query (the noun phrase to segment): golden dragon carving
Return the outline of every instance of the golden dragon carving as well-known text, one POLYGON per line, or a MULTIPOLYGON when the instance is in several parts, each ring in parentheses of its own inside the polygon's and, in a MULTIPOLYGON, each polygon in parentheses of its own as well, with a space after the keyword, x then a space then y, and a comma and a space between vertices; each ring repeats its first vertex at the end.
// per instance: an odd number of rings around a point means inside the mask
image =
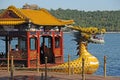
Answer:
POLYGON ((75 39, 76 37, 75 41, 77 41, 78 45, 79 52, 78 53, 79 57, 76 59, 72 61, 64 63, 60 65, 52 67, 51 69, 55 71, 56 72, 70 72, 70 71, 77 74, 80 73, 82 73, 82 61, 84 58, 84 70, 86 71, 83 71, 87 74, 91 74, 95 72, 97 71, 95 70, 97 70, 99 66, 99 62, 97 58, 88 52, 87 47, 88 43, 92 42, 93 43, 98 43, 98 44, 102 43, 102 44, 104 43, 104 39, 98 38, 97 35, 101 35, 102 33, 102 35, 106 32, 105 29, 99 29, 94 27, 84 28, 77 26, 69 26, 71 27, 67 26, 70 28, 74 30, 77 30, 78 31, 76 35, 75 33, 75 39), (93 37, 94 35, 94 39, 93 37))

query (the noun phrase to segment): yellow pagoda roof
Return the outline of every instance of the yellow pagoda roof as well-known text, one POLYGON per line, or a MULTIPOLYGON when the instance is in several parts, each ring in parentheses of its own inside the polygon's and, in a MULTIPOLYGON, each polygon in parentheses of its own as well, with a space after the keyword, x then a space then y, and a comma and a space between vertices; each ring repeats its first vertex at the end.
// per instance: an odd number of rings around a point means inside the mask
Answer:
POLYGON ((62 26, 70 24, 72 24, 75 22, 72 20, 62 20, 55 17, 50 14, 47 10, 42 8, 43 9, 38 10, 24 9, 19 9, 13 6, 8 7, 1 15, 0 13, 0 25, 16 25, 20 24, 27 23, 30 21, 31 21, 31 23, 38 25, 48 26, 46 25, 51 26, 62 26), (4 17, 5 14, 8 14, 9 11, 15 14, 17 17, 14 18, 13 16, 13 18, 9 17, 4 17))
POLYGON ((0 25, 17 25, 25 23, 25 20, 17 19, 16 19, 12 18, 14 19, 10 18, 11 19, 6 18, 4 19, 0 19, 0 25))

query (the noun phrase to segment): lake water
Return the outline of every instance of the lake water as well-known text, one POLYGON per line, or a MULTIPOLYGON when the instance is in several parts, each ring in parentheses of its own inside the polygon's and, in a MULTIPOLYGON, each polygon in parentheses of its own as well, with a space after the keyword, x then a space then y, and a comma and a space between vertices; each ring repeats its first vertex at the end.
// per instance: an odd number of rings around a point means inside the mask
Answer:
MULTIPOLYGON (((118 33, 111 33, 109 34, 105 34, 105 44, 94 44, 90 43, 88 46, 88 51, 93 55, 97 57, 100 63, 100 64, 99 68, 95 74, 99 75, 103 75, 104 71, 103 73, 103 67, 104 61, 103 63, 104 56, 107 56, 107 75, 112 76, 120 76, 120 34, 118 33)), ((76 49, 77 46, 75 41, 73 40, 74 38, 72 33, 65 33, 64 36, 64 60, 66 63, 68 54, 70 54, 71 58, 71 60, 76 59, 77 57, 76 55, 78 51, 76 49)), ((1 41, 0 39, 0 52, 4 52, 6 50, 4 50, 5 48, 4 41, 1 41)))
MULTIPOLYGON (((99 75, 103 75, 104 71, 103 70, 104 60, 104 56, 107 56, 107 75, 112 76, 120 76, 120 34, 118 33, 108 33, 110 34, 105 34, 105 44, 94 44, 90 43, 88 46, 88 51, 93 55, 97 57, 100 63, 100 64, 99 68, 95 74, 99 75)), ((65 57, 65 61, 67 61, 67 57, 68 53, 70 54, 72 59, 73 59, 77 58, 76 53, 77 53, 76 49, 77 45, 76 47, 76 42, 72 40, 74 39, 73 34, 69 33, 71 34, 66 33, 65 35, 64 33, 64 42, 65 40, 64 47, 65 57)))

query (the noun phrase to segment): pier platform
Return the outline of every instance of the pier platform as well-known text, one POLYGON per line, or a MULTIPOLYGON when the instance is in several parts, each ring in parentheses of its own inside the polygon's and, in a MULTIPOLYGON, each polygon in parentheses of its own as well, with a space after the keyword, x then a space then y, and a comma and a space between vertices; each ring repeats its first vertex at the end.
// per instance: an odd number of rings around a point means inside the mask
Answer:
MULTIPOLYGON (((45 73, 44 72, 30 71, 14 71, 13 76, 14 74, 14 80, 45 80, 45 73)), ((82 80, 82 75, 80 74, 70 74, 70 75, 63 73, 49 72, 47 74, 47 80, 82 80)), ((91 75, 85 74, 85 80, 120 80, 120 77, 109 76, 105 77, 104 76, 94 75, 95 74, 91 75)), ((0 80, 12 80, 10 78, 12 77, 10 77, 11 73, 6 71, 0 71, 0 80)))

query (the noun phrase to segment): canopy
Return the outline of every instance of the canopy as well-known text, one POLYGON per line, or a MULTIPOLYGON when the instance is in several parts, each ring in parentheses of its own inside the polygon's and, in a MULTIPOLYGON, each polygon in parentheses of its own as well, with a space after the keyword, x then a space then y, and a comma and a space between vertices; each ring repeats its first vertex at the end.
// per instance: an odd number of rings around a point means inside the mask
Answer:
POLYGON ((0 25, 17 25, 30 22, 37 25, 48 26, 62 26, 70 24, 72 24, 75 22, 72 20, 62 20, 55 17, 50 14, 47 10, 42 8, 43 9, 38 10, 24 9, 19 9, 13 6, 9 6, 1 15, 0 13, 0 25))

